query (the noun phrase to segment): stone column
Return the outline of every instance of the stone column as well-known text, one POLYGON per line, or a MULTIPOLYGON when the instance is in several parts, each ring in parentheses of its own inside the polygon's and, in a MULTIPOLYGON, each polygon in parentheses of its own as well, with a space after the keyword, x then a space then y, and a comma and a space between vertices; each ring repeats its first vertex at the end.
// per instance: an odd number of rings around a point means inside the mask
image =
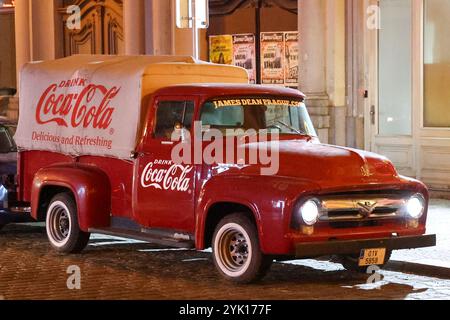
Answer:
POLYGON ((329 115, 329 98, 327 93, 326 76, 326 0, 299 0, 299 81, 299 89, 307 95, 307 100, 310 113, 318 132, 321 141, 328 143, 329 139, 330 116, 329 115))
POLYGON ((326 92, 326 49, 326 27, 325 25, 326 21, 325 0, 299 0, 299 40, 300 76, 299 85, 304 92, 315 95, 309 99, 318 97, 327 99, 326 92))
POLYGON ((146 54, 157 55, 170 55, 175 54, 175 19, 174 15, 175 11, 173 7, 173 1, 145 0, 145 50, 146 54))
POLYGON ((56 10, 54 0, 43 0, 38 2, 31 0, 16 0, 15 15, 16 60, 17 77, 19 82, 20 70, 24 64, 31 61, 44 60, 51 60, 56 58, 56 40, 55 36, 56 10))
POLYGON ((327 0, 327 29, 326 44, 327 60, 326 64, 327 84, 327 91, 329 99, 331 121, 330 125, 331 129, 329 142, 333 144, 342 145, 346 145, 346 118, 347 112, 346 89, 346 15, 346 0, 327 0))
POLYGON ((32 56, 31 46, 30 13, 30 0, 16 0, 15 15, 15 28, 16 50, 16 59, 17 81, 17 89, 20 90, 20 81, 19 77, 20 75, 20 71, 24 64, 30 61, 32 56))
POLYGON ((52 60, 56 58, 56 39, 55 37, 56 9, 54 0, 46 0, 36 1, 30 0, 31 17, 30 21, 32 45, 32 55, 31 57, 33 61, 42 60, 52 60))
MULTIPOLYGON (((146 54, 159 55, 194 55, 193 40, 193 36, 192 29, 180 29, 176 27, 176 14, 175 1, 145 0, 146 24, 146 54)), ((200 33, 200 37, 207 37, 203 29, 200 33)))
POLYGON ((13 121, 18 121, 19 107, 20 71, 25 64, 31 61, 44 60, 51 60, 56 58, 56 41, 62 41, 62 39, 56 40, 56 25, 57 15, 56 11, 55 0, 44 0, 40 1, 26 0, 16 0, 15 15, 16 62, 17 80, 17 95, 10 99, 6 117, 13 121))
POLYGON ((123 3, 124 28, 125 54, 130 55, 139 55, 145 53, 145 7, 144 0, 124 0, 123 3))
POLYGON ((322 142, 345 144, 345 109, 343 115, 343 121, 344 129, 342 134, 341 122, 337 122, 334 117, 341 114, 343 110, 331 109, 335 106, 345 105, 345 0, 298 0, 299 12, 299 82, 299 89, 307 95, 307 101, 310 113, 322 142), (338 124, 338 135, 336 135, 334 124, 338 124))

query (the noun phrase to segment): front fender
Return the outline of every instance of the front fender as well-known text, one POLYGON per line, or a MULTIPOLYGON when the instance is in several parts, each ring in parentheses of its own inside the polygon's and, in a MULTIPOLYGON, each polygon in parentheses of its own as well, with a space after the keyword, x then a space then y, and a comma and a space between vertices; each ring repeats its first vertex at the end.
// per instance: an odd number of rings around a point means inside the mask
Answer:
POLYGON ((108 176, 101 170, 94 166, 74 163, 72 164, 59 164, 40 169, 36 174, 33 181, 31 196, 31 206, 33 219, 39 219, 39 207, 40 201, 45 195, 45 191, 50 189, 46 187, 59 187, 71 190, 77 204, 79 225, 81 229, 86 232, 91 228, 96 228, 107 227, 110 225, 111 203, 111 186, 108 176))
POLYGON ((285 237, 290 225, 291 212, 298 198, 304 193, 315 192, 319 190, 318 186, 308 181, 292 178, 284 177, 236 175, 231 176, 215 176, 203 185, 197 206, 196 227, 196 244, 198 249, 205 249, 204 237, 206 221, 209 210, 214 204, 224 202, 234 203, 246 206, 251 209, 256 222, 262 251, 267 254, 288 254, 291 250, 291 244, 285 237))

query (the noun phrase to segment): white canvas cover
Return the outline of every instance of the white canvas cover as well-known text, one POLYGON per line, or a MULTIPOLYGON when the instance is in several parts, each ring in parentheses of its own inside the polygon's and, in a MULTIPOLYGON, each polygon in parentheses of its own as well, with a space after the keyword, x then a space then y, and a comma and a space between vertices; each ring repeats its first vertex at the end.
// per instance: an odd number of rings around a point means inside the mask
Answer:
MULTIPOLYGON (((15 139, 19 148, 25 150, 37 150, 50 151, 73 155, 86 155, 109 156, 124 159, 129 159, 131 152, 135 150, 137 134, 142 113, 141 103, 143 95, 151 93, 146 91, 158 89, 158 79, 153 79, 151 72, 156 65, 158 70, 181 70, 180 66, 189 66, 189 75, 184 81, 182 76, 176 74, 164 75, 165 84, 171 84, 191 82, 195 79, 196 68, 208 68, 209 66, 196 61, 190 57, 164 56, 104 56, 80 55, 57 60, 27 64, 21 72, 20 85, 20 109, 19 124, 15 139), (172 68, 165 68, 159 64, 171 64, 172 68)), ((234 78, 223 82, 245 82, 238 71, 234 78)), ((206 72, 217 74, 217 69, 206 72)), ((208 77, 204 77, 204 81, 208 81, 208 77)))

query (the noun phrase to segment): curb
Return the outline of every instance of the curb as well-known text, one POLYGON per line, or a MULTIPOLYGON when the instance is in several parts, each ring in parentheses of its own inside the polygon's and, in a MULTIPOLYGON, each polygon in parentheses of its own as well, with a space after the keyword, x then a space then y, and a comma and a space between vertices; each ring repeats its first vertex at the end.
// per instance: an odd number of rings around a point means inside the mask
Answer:
POLYGON ((386 270, 407 273, 412 273, 416 275, 419 275, 444 279, 450 279, 450 268, 414 263, 410 262, 398 261, 391 261, 382 269, 386 270))

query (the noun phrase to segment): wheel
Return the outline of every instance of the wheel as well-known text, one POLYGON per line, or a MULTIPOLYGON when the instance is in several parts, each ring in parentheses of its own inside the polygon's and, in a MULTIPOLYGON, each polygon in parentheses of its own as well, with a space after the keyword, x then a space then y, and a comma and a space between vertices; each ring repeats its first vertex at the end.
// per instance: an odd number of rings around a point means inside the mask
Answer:
POLYGON ((47 210, 46 227, 47 235, 51 245, 55 250, 61 253, 80 253, 87 245, 90 237, 89 233, 84 232, 79 228, 77 212, 77 207, 75 201, 71 195, 67 193, 62 193, 55 196, 51 201, 47 210))
POLYGON ((238 213, 227 216, 220 221, 215 230, 213 237, 213 258, 216 268, 223 277, 236 283, 247 284, 262 279, 270 269, 273 259, 261 252, 257 230, 255 225, 243 214, 238 213))
MULTIPOLYGON (((346 270, 361 273, 367 273, 368 266, 363 267, 359 266, 359 255, 345 255, 339 257, 339 260, 346 270)), ((387 250, 386 252, 385 259, 383 264, 378 266, 382 269, 386 264, 387 264, 390 259, 392 252, 393 251, 387 250)))

